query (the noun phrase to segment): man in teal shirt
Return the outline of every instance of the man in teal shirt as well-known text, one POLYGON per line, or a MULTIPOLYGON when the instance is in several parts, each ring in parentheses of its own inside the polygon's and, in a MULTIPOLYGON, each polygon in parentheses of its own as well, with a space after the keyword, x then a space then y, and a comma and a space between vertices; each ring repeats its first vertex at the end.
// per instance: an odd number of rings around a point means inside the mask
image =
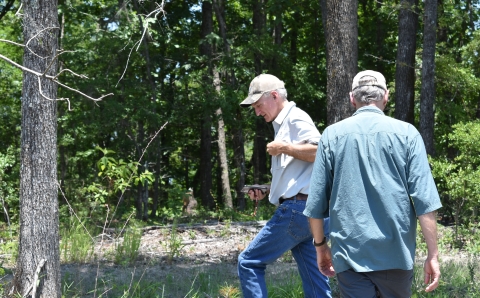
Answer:
POLYGON ((441 207, 439 196, 430 169, 422 137, 414 126, 384 115, 383 110, 388 102, 388 92, 383 74, 373 71, 364 71, 357 74, 353 81, 350 99, 356 110, 353 116, 330 126, 324 131, 318 147, 312 175, 309 196, 304 213, 309 219, 316 247, 319 270, 326 276, 333 276, 336 272, 342 297, 374 297, 377 293, 384 297, 410 297, 415 253, 416 227, 418 217, 427 244, 428 254, 424 267, 426 291, 433 291, 438 285, 440 274, 438 258, 436 222, 435 210, 441 207), (324 242, 323 219, 330 216, 330 232, 331 248, 324 242))

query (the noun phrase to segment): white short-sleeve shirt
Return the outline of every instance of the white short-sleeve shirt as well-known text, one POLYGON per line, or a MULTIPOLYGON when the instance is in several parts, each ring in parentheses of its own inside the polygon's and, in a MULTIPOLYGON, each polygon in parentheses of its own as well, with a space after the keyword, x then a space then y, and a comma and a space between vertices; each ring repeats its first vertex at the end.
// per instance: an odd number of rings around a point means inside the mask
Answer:
MULTIPOLYGON (((269 201, 273 204, 278 205, 280 197, 288 198, 300 193, 308 195, 310 182, 310 178, 312 173, 313 163, 295 159, 291 156, 285 154, 281 154, 277 156, 272 156, 271 167, 272 180, 269 201)), ((318 144, 321 135, 309 115, 299 108, 297 108, 295 102, 288 102, 276 118, 272 123, 275 131, 275 141, 281 141, 294 144, 305 143, 318 144)))

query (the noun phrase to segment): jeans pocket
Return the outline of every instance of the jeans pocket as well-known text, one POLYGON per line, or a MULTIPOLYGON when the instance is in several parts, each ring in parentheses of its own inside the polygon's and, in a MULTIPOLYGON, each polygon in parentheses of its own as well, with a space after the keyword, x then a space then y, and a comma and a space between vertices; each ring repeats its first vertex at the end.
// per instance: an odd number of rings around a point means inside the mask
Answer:
POLYGON ((293 209, 289 225, 288 230, 289 235, 298 241, 303 241, 307 239, 312 237, 309 226, 308 220, 306 216, 300 211, 293 209))

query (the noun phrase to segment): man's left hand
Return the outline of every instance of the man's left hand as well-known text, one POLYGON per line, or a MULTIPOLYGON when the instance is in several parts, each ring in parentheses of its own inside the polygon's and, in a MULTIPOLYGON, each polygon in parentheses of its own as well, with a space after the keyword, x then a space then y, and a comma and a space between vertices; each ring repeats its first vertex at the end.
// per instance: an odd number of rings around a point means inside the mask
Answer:
POLYGON ((439 283, 440 276, 440 272, 438 260, 437 258, 433 258, 429 259, 427 258, 424 265, 424 276, 425 274, 424 282, 428 285, 425 290, 426 292, 430 292, 434 290, 438 287, 439 283))
POLYGON ((272 156, 276 156, 284 152, 283 151, 282 147, 283 148, 288 145, 288 143, 281 141, 274 141, 269 143, 268 142, 266 150, 268 154, 269 154, 272 156))

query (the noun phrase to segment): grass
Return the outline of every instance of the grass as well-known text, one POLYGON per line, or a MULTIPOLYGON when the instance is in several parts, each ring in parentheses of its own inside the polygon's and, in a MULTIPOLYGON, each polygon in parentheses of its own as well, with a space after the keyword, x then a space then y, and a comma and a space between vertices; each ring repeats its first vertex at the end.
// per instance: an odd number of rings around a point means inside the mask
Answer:
MULTIPOLYGON (((133 227, 126 229, 122 241, 116 241, 108 260, 101 262, 96 259, 93 250, 93 240, 81 225, 70 224, 70 228, 61 230, 62 281, 62 297, 153 297, 184 297, 188 298, 205 297, 226 297, 233 298, 242 297, 237 275, 235 262, 190 264, 163 263, 150 259, 140 260, 138 251, 141 237, 140 229, 133 227)), ((412 297, 463 297, 480 297, 479 268, 478 250, 469 246, 460 251, 451 240, 451 230, 442 228, 439 244, 441 253, 448 256, 462 253, 467 256, 462 262, 448 261, 441 261, 442 278, 439 287, 432 293, 424 293, 422 264, 416 265, 412 289, 412 297)), ((270 297, 292 298, 304 296, 301 281, 291 254, 287 252, 279 261, 268 267, 266 278, 270 297)), ((170 237, 163 245, 171 258, 181 254, 183 248, 176 230, 177 222, 173 221, 172 229, 164 230, 170 237)), ((0 265, 0 294, 12 271, 0 265)), ((422 259, 426 251, 422 237, 419 235, 417 252, 419 256, 418 260, 422 259)), ((330 280, 333 297, 340 297, 336 279, 330 280)), ((3 251, 13 256, 17 255, 12 246, 5 246, 3 251)), ((228 237, 230 231, 226 228, 216 236, 228 237)), ((226 220, 225 228, 231 226, 231 220, 226 220)), ((189 238, 194 240, 195 234, 189 233, 189 238)))
MULTIPOLYGON (((233 264, 229 265, 215 264, 191 268, 186 267, 182 269, 176 268, 177 275, 171 274, 167 268, 162 272, 153 273, 151 268, 128 268, 124 267, 108 269, 102 276, 101 281, 95 291, 93 284, 89 283, 82 274, 64 275, 62 280, 64 292, 62 297, 144 297, 148 298, 179 297, 193 298, 198 297, 227 297, 231 298, 242 297, 237 276, 233 269, 233 264), (124 279, 130 275, 130 279, 124 279)), ((415 276, 412 288, 412 298, 429 297, 459 297, 466 298, 480 297, 480 288, 476 275, 472 282, 468 267, 449 261, 441 266, 442 274, 441 285, 432 293, 424 293, 423 270, 420 265, 415 268, 415 276)), ((300 278, 294 264, 283 264, 277 263, 267 270, 266 279, 270 298, 297 298, 304 297, 300 278)), ((335 277, 330 280, 333 298, 340 297, 335 277)))

